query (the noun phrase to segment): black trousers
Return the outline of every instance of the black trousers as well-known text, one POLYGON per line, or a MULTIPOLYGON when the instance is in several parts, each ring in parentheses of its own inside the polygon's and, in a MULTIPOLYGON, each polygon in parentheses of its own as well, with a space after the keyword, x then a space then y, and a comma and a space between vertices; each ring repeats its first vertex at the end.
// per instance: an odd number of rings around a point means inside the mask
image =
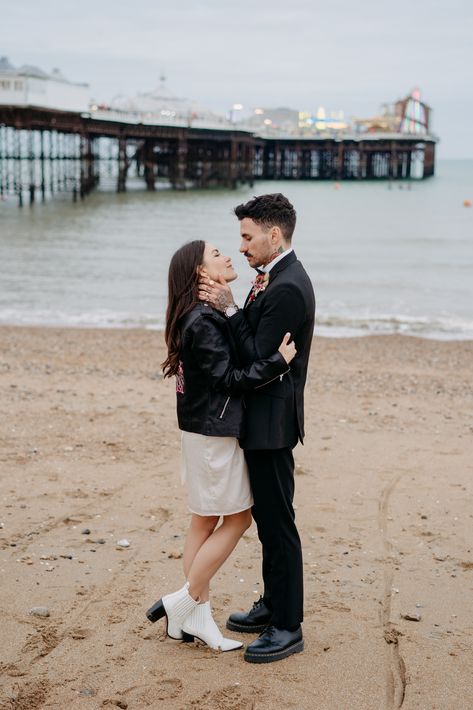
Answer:
POLYGON ((254 501, 252 512, 257 526, 259 539, 262 545, 264 593, 263 597, 266 604, 273 613, 271 624, 281 629, 294 629, 303 621, 303 569, 301 543, 295 522, 295 515, 293 507, 294 487, 294 460, 291 448, 273 450, 245 450, 254 501))

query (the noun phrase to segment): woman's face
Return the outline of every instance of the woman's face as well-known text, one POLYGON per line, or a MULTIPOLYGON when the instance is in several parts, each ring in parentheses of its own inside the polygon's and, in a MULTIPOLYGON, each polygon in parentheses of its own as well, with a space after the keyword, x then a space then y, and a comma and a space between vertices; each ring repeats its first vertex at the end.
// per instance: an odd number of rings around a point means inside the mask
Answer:
POLYGON ((230 257, 222 255, 217 247, 210 243, 206 242, 204 251, 202 268, 206 271, 209 278, 217 281, 220 274, 228 282, 235 280, 237 275, 233 268, 230 257))

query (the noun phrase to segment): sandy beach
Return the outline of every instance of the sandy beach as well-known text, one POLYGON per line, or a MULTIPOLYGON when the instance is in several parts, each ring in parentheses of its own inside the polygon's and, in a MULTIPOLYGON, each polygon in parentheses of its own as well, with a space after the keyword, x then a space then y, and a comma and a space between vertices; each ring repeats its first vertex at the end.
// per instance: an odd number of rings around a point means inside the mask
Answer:
MULTIPOLYGON (((305 559, 305 652, 277 663, 261 666, 244 663, 242 651, 222 655, 203 647, 171 641, 164 636, 164 623, 150 624, 143 613, 156 598, 182 584, 181 556, 188 517, 179 474, 179 432, 175 421, 174 382, 162 380, 159 366, 164 354, 162 332, 138 330, 93 330, 1 327, 0 332, 0 515, 1 677, 0 708, 10 710, 125 708, 232 710, 394 710, 459 710, 472 708, 473 635, 473 342, 442 342, 395 336, 335 340, 318 338, 314 343, 306 401, 306 444, 296 449, 296 506, 305 559), (31 615, 32 607, 47 607, 49 617, 31 615)), ((230 611, 247 608, 261 593, 259 542, 253 525, 213 583, 213 612, 222 628, 230 611)))

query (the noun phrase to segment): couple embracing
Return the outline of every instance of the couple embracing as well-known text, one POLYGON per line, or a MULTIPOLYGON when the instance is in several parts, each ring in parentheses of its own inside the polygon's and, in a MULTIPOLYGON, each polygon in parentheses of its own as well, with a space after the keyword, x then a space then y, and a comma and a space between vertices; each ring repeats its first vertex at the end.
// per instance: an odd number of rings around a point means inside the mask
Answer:
POLYGON ((223 256, 215 245, 200 240, 187 243, 174 254, 169 269, 169 293, 165 336, 168 354, 163 366, 164 376, 176 376, 177 416, 182 435, 182 468, 188 491, 188 507, 192 515, 183 553, 185 583, 181 589, 163 596, 146 613, 152 623, 165 616, 168 636, 186 641, 198 639, 214 649, 229 651, 243 647, 240 641, 224 637, 212 617, 209 595, 210 581, 255 518, 262 549, 263 595, 249 611, 232 613, 225 624, 231 632, 260 634, 245 650, 244 657, 247 662, 264 663, 276 661, 303 650, 303 571, 301 546, 293 508, 294 486, 293 448, 304 436, 303 394, 314 327, 315 301, 311 281, 291 247, 297 213, 286 197, 279 193, 260 196, 234 209, 240 223, 241 253, 258 273, 242 310, 235 304, 229 283, 237 277, 229 257, 223 256))

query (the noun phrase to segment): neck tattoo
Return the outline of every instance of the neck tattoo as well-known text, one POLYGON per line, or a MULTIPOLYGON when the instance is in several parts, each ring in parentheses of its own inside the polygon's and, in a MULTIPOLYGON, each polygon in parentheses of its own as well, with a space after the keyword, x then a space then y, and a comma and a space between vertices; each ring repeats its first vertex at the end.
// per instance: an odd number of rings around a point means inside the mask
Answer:
POLYGON ((284 253, 284 250, 282 246, 279 246, 278 248, 271 256, 265 264, 262 265, 265 266, 266 266, 279 256, 284 253))

